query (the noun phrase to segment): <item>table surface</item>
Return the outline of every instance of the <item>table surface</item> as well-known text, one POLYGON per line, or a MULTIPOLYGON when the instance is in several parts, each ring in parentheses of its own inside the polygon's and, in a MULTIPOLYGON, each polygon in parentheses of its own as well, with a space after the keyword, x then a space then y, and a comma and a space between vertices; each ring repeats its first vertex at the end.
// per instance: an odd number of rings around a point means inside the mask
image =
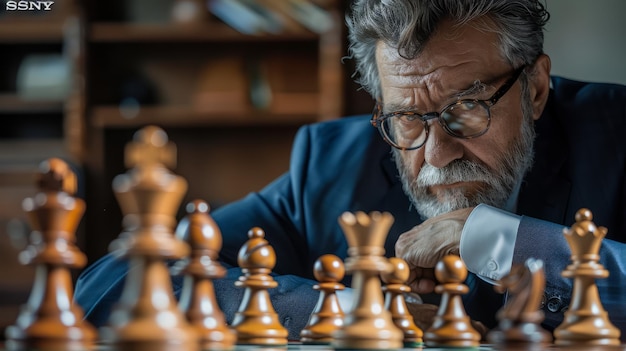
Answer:
MULTIPOLYGON (((424 346, 420 348, 406 348, 394 350, 395 351, 417 351, 421 350, 426 351, 493 351, 497 350, 502 351, 554 351, 558 350, 577 351, 626 351, 626 344, 622 344, 614 346, 599 345, 595 346, 584 345, 574 346, 564 346, 550 345, 543 347, 538 346, 526 347, 495 347, 492 345, 484 344, 474 348, 454 347, 432 347, 424 346)), ((318 345, 304 344, 297 342, 291 342, 285 346, 244 345, 236 345, 232 351, 336 351, 329 345, 318 345)), ((30 349, 21 349, 7 348, 4 342, 0 342, 0 351, 64 351, 59 349, 49 350, 41 348, 36 350, 30 349)), ((109 344, 97 344, 89 351, 116 351, 116 348, 109 344)), ((368 349, 367 351, 372 351, 377 349, 368 349)), ((343 348, 342 351, 348 351, 343 348)))

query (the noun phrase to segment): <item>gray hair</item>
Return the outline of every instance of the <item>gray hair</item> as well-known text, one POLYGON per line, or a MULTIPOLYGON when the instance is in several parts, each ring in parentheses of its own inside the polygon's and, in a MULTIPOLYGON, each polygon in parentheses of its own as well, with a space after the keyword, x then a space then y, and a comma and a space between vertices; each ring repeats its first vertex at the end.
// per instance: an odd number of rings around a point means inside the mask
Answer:
POLYGON ((375 98, 381 98, 381 90, 375 56, 377 42, 381 41, 392 47, 397 48, 399 54, 406 59, 415 58, 433 34, 441 21, 447 18, 459 26, 480 19, 482 26, 499 34, 502 57, 514 67, 532 63, 543 51, 543 28, 549 18, 549 14, 539 0, 355 0, 350 13, 346 18, 349 34, 349 47, 350 57, 356 60, 356 81, 375 98))

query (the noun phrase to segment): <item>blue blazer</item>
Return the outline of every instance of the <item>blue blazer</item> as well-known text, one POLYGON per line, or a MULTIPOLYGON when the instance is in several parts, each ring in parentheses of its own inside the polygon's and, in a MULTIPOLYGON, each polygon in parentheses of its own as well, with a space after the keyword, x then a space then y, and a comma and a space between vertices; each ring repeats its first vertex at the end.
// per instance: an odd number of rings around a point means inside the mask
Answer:
MULTIPOLYGON (((280 287, 271 290, 272 301, 291 339, 297 339, 317 300, 317 292, 313 290, 312 264, 321 255, 331 253, 345 259, 348 246, 336 219, 345 211, 388 211, 394 215, 395 221, 389 233, 385 247, 387 256, 394 255, 394 243, 400 234, 421 222, 404 192, 388 146, 369 123, 369 116, 358 116, 302 127, 295 138, 289 171, 262 190, 214 211, 212 215, 221 229, 224 241, 221 260, 229 268, 227 277, 215 282, 218 301, 230 322, 240 303, 244 291, 232 285, 241 273, 237 266, 237 252, 247 239, 247 231, 254 226, 263 227, 267 239, 277 252, 277 263, 274 272, 280 287)), ((626 86, 582 83, 555 77, 548 103, 540 120, 536 122, 537 134, 535 164, 525 179, 519 194, 518 214, 523 215, 515 248, 514 263, 523 262, 528 256, 545 260, 546 280, 544 308, 547 328, 554 328, 561 322, 571 294, 571 281, 561 277, 561 271, 570 263, 570 251, 562 234, 563 227, 571 225, 578 208, 587 207, 593 212, 595 223, 610 229, 601 249, 601 262, 610 272, 610 278, 598 281, 601 299, 611 319, 626 335, 626 197, 626 86)), ((110 310, 121 294, 128 265, 109 254, 88 267, 76 282, 75 299, 84 309, 88 320, 97 326, 106 323, 110 310)), ((502 296, 495 293, 493 287, 470 274, 467 283, 472 291, 464 297, 466 309, 473 319, 482 321, 489 326, 495 325, 494 314, 503 302, 502 296)), ((173 286, 178 297, 181 287, 181 277, 173 277, 173 286)))

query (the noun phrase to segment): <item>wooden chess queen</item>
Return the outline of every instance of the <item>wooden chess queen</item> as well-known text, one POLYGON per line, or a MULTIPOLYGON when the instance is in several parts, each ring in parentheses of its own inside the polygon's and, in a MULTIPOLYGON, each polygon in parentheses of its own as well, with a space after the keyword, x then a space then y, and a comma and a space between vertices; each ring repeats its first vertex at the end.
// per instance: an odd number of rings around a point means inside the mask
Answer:
POLYGON ((354 303, 351 310, 344 316, 344 326, 333 334, 334 339, 331 344, 335 349, 398 349, 403 347, 403 332, 395 326, 390 312, 384 308, 384 303, 380 278, 380 274, 392 270, 393 266, 384 256, 384 243, 390 228, 394 220, 390 213, 373 212, 369 214, 362 212, 346 212, 339 217, 339 223, 345 234, 349 247, 348 252, 349 256, 345 262, 346 271, 351 273, 353 277, 352 284, 354 291, 354 303))
POLYGON ((599 261, 599 252, 602 241, 606 235, 608 230, 603 227, 597 227, 592 221, 592 212, 585 208, 578 210, 575 216, 575 222, 570 229, 564 229, 563 234, 570 246, 572 263, 562 272, 562 276, 573 279, 574 283, 572 291, 571 303, 564 315, 564 321, 554 330, 555 344, 568 347, 584 345, 590 346, 595 345, 619 345, 620 331, 610 321, 607 313, 602 305, 595 280, 608 277, 609 273, 599 261))

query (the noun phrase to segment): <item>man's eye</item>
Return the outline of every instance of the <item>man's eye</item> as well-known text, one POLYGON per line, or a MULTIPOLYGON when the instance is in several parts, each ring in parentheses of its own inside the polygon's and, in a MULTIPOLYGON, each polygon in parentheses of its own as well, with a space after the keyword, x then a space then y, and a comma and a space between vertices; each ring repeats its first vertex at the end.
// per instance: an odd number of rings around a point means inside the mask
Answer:
POLYGON ((419 116, 415 114, 398 114, 397 117, 404 122, 411 122, 419 120, 419 116))

